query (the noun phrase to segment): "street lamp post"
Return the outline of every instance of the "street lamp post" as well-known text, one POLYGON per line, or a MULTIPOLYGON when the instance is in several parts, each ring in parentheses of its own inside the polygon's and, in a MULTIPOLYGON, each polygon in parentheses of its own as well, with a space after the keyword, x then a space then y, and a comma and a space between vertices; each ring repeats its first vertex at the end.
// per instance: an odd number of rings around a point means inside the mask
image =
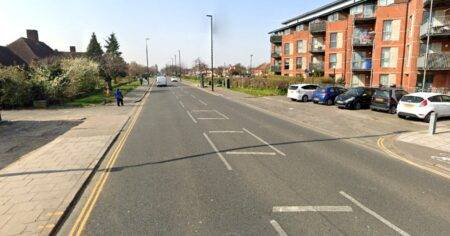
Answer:
POLYGON ((249 72, 251 78, 252 75, 252 66, 253 54, 251 54, 250 57, 250 63, 249 72))
POLYGON ((149 38, 147 38, 145 39, 146 43, 146 71, 147 69, 146 79, 148 83, 148 85, 150 85, 149 80, 149 67, 148 52, 148 42, 149 38))
POLYGON ((214 90, 214 74, 213 67, 214 69, 213 62, 213 16, 211 15, 207 15, 210 19, 211 43, 211 88, 213 92, 214 90))
POLYGON ((179 57, 178 55, 179 65, 179 72, 180 82, 181 80, 182 75, 181 60, 181 53, 179 49, 178 51, 178 53, 179 57))
POLYGON ((177 74, 176 66, 177 64, 177 56, 175 53, 174 58, 174 68, 173 66, 175 77, 177 74))

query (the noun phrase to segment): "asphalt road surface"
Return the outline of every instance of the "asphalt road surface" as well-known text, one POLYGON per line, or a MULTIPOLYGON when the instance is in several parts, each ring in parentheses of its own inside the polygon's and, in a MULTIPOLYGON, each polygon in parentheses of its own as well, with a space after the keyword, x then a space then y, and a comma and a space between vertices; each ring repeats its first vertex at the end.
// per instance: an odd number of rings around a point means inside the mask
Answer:
MULTIPOLYGON (((450 235, 450 185, 448 179, 437 176, 345 140, 334 139, 309 129, 301 127, 201 90, 178 83, 170 87, 153 89, 144 108, 125 145, 87 222, 84 233, 88 235, 329 235, 450 235)), ((316 119, 328 119, 325 115, 316 119)))

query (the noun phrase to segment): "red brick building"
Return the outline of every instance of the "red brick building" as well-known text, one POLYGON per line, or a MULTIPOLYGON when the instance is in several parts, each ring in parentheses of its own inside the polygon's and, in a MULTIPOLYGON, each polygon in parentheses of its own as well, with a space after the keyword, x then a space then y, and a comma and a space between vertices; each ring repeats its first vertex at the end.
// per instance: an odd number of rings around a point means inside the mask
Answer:
POLYGON ((346 86, 363 86, 396 85, 410 91, 421 90, 423 85, 426 90, 445 92, 450 91, 450 0, 434 0, 430 17, 431 0, 339 0, 283 22, 283 27, 270 32, 271 50, 271 61, 272 71, 279 75, 300 76, 323 76, 345 81, 346 86))

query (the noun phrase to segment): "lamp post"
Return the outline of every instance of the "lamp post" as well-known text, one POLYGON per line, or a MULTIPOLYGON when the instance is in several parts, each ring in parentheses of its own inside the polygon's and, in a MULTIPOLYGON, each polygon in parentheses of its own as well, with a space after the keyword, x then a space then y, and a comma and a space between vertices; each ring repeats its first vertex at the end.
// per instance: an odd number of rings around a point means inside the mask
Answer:
POLYGON ((147 73, 146 75, 146 79, 148 83, 148 85, 150 85, 149 80, 149 68, 148 53, 148 44, 149 38, 147 38, 145 39, 146 45, 146 69, 147 73))
POLYGON ((428 68, 428 59, 429 53, 430 37, 430 33, 432 25, 433 17, 433 0, 431 0, 430 5, 429 16, 427 30, 427 31, 426 50, 425 55, 424 67, 422 83, 422 92, 426 91, 425 90, 426 77, 428 68))
POLYGON ((250 57, 250 63, 249 72, 251 78, 252 75, 252 64, 253 54, 251 54, 250 57))
POLYGON ((182 75, 181 60, 181 53, 179 49, 178 51, 178 53, 179 57, 178 55, 179 65, 179 72, 180 82, 181 80, 182 75))
POLYGON ((210 18, 210 27, 211 47, 211 88, 213 92, 214 90, 214 74, 213 67, 214 69, 213 62, 213 17, 212 15, 208 15, 206 16, 210 18))
POLYGON ((177 74, 176 66, 177 64, 177 56, 175 53, 174 58, 174 69, 173 67, 174 71, 175 77, 177 74))

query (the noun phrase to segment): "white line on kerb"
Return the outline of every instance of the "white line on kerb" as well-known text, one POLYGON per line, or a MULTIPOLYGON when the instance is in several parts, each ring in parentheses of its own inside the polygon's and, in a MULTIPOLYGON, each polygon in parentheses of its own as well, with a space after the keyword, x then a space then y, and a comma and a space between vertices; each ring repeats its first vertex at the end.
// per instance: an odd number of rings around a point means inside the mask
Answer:
POLYGON ((232 170, 233 170, 231 166, 219 151, 215 145, 211 140, 206 133, 203 133, 204 136, 207 140, 211 146, 214 150, 225 165, 227 169, 231 171, 232 170))
POLYGON ((199 120, 225 120, 225 118, 196 118, 199 120))
POLYGON ((192 112, 213 112, 213 110, 192 110, 192 112))
POLYGON ((352 202, 363 210, 376 218, 383 223, 397 232, 401 235, 405 236, 409 236, 409 234, 398 227, 372 210, 368 208, 358 201, 352 197, 348 194, 343 191, 339 191, 341 192, 339 193, 352 202))
POLYGON ((277 154, 274 152, 240 152, 234 151, 230 151, 225 153, 228 155, 268 155, 273 156, 277 154))
POLYGON ((243 131, 210 131, 208 132, 212 134, 215 133, 241 133, 241 134, 245 132, 243 131))
POLYGON ((275 206, 277 207, 273 207, 273 212, 352 212, 352 208, 349 206, 275 206))
POLYGON ((222 113, 216 110, 214 110, 216 113, 228 120, 230 119, 225 115, 222 113))
POLYGON ((196 121, 195 119, 190 112, 186 110, 186 111, 190 117, 193 121, 195 123, 197 123, 197 119, 196 121))
POLYGON ((270 221, 270 222, 275 230, 278 234, 280 236, 287 236, 287 234, 282 228, 277 221, 273 220, 270 221))
POLYGON ((199 99, 197 100, 205 106, 209 105, 205 102, 199 99))
POLYGON ((243 128, 243 130, 257 139, 268 146, 273 150, 280 154, 280 155, 285 156, 287 155, 281 151, 270 144, 254 134, 245 128, 243 128))
POLYGON ((185 107, 185 106, 182 101, 179 101, 179 103, 184 109, 185 107))

